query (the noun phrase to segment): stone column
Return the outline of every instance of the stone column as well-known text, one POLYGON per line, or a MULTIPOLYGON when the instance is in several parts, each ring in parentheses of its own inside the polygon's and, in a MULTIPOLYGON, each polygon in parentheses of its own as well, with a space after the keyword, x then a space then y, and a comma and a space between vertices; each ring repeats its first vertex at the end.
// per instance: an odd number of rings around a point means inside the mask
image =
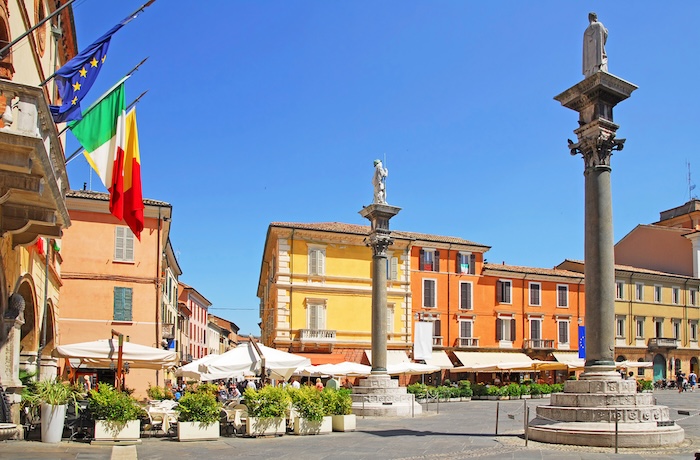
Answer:
POLYGON ((373 250, 372 269, 372 333, 371 337, 372 347, 372 374, 386 374, 387 368, 387 326, 386 322, 387 294, 387 249, 393 242, 389 228, 389 220, 399 212, 400 208, 383 204, 375 203, 364 208, 359 214, 371 221, 371 232, 366 242, 373 250))

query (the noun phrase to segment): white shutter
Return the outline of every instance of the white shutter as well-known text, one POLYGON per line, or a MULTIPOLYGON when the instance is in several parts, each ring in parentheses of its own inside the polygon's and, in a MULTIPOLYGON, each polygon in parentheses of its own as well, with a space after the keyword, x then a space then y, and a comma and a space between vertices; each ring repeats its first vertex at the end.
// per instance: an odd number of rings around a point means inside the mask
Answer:
POLYGON ((309 274, 314 275, 318 273, 318 267, 317 256, 318 250, 310 250, 309 253, 309 274))
POLYGON ((134 235, 130 229, 124 228, 125 238, 125 244, 124 242, 125 249, 124 260, 130 261, 134 261, 134 235))
POLYGON ((115 227, 115 243, 114 260, 124 260, 124 235, 125 227, 115 227))
POLYGON ((319 329, 318 326, 318 311, 317 313, 318 306, 316 305, 309 305, 308 309, 309 309, 308 313, 309 317, 308 324, 309 329, 315 330, 319 329))
POLYGON ((398 280, 398 258, 393 256, 390 260, 390 264, 389 279, 392 280, 398 280))
POLYGON ((317 308, 318 326, 317 324, 318 329, 326 329, 326 309, 325 305, 318 305, 317 308))
POLYGON ((325 251, 321 250, 318 250, 317 253, 318 260, 317 265, 318 270, 317 274, 320 275, 324 275, 325 273, 325 251))

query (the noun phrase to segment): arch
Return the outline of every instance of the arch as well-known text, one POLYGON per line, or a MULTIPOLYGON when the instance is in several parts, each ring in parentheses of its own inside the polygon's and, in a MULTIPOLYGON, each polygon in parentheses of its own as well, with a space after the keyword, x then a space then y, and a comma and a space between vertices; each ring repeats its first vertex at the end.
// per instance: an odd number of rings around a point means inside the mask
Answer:
POLYGON ((46 342, 44 347, 42 351, 42 357, 50 356, 56 345, 55 341, 56 335, 56 327, 55 314, 53 304, 51 299, 48 299, 46 322, 46 342))
POLYGON ((38 337, 41 321, 35 300, 36 298, 36 293, 33 281, 30 275, 26 274, 18 280, 15 292, 23 297, 25 302, 24 323, 21 328, 20 351, 22 353, 36 352, 39 346, 38 337))
POLYGON ((698 358, 696 357, 692 357, 690 360, 690 371, 696 373, 697 375, 699 370, 698 367, 698 358))
MULTIPOLYGON (((0 2, 0 42, 3 46, 11 41, 11 32, 10 34, 7 6, 7 2, 0 2)), ((15 71, 13 66, 12 59, 13 53, 7 53, 0 61, 0 79, 12 80, 15 71)))
POLYGON ((616 362, 621 362, 626 361, 626 357, 623 355, 618 355, 617 359, 616 357, 616 362))
POLYGON ((666 359, 660 354, 656 354, 653 359, 653 381, 655 382, 658 380, 666 380, 666 359))
POLYGON ((676 357, 674 365, 674 370, 676 374, 680 372, 681 372, 681 361, 678 357, 677 359, 676 357))

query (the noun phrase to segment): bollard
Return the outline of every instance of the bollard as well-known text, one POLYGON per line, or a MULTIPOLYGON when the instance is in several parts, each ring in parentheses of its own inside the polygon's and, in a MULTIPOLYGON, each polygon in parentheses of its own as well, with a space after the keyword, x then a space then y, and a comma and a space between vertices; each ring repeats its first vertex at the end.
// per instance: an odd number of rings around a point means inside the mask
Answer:
POLYGON ((415 394, 411 394, 411 398, 412 404, 411 403, 412 413, 412 418, 416 417, 415 416, 414 412, 415 400, 415 394))
POLYGON ((525 447, 529 446, 528 445, 529 431, 529 427, 527 422, 529 419, 529 407, 526 407, 525 411, 526 413, 525 417, 526 421, 525 428, 525 447))
POLYGON ((366 416, 365 406, 366 398, 367 397, 364 397, 362 402, 363 418, 364 420, 366 416))
POLYGON ((528 422, 527 411, 528 410, 527 405, 527 400, 523 400, 524 405, 523 409, 524 425, 524 431, 527 432, 527 426, 528 422))
POLYGON ((617 455, 618 451, 618 431, 619 415, 616 410, 615 417, 615 452, 617 455))
POLYGON ((495 435, 498 435, 498 428, 499 410, 499 406, 500 402, 498 401, 497 400, 496 411, 496 420, 495 431, 495 435))

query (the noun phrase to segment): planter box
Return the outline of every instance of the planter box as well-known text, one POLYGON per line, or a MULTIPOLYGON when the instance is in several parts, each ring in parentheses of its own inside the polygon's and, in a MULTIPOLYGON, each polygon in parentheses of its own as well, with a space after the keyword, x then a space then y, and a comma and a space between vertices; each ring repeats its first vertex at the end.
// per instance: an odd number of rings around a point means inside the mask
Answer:
POLYGON ((355 414, 351 414, 347 415, 335 415, 331 416, 332 420, 332 431, 340 432, 353 431, 356 429, 356 418, 355 414))
POLYGON ((285 434, 286 428, 285 418, 278 417, 272 418, 264 418, 252 417, 248 416, 246 424, 246 436, 258 436, 281 435, 285 434))
POLYGON ((496 396, 497 400, 508 400, 511 398, 508 396, 496 396))
POLYGON ((94 438, 95 441, 129 441, 138 440, 140 437, 140 420, 131 420, 124 423, 118 422, 114 422, 103 420, 96 420, 94 438))
POLYGON ((488 400, 494 400, 494 401, 499 399, 499 396, 497 396, 487 395, 486 398, 488 400))
POLYGON ((220 436, 220 425, 218 421, 208 425, 206 425, 200 422, 178 422, 177 426, 178 434, 178 441, 193 441, 214 440, 218 440, 220 436))
POLYGON ((459 402, 462 400, 459 398, 449 398, 449 401, 452 402, 459 402))
POLYGON ((473 399, 471 398, 477 399, 473 397, 461 397, 460 400, 463 402, 470 401, 473 399))
POLYGON ((299 417, 294 420, 294 426, 293 433, 297 435, 326 434, 332 432, 332 416, 326 416, 320 421, 311 421, 307 419, 299 417))
POLYGON ((41 406, 41 441, 47 443, 60 443, 62 437, 65 420, 67 405, 53 405, 42 403, 41 406))
POLYGON ((528 394, 524 394, 526 395, 521 395, 520 398, 523 399, 531 399, 532 395, 528 394))
POLYGON ((540 394, 534 394, 529 396, 531 396, 531 399, 541 399, 542 397, 542 395, 540 394))

